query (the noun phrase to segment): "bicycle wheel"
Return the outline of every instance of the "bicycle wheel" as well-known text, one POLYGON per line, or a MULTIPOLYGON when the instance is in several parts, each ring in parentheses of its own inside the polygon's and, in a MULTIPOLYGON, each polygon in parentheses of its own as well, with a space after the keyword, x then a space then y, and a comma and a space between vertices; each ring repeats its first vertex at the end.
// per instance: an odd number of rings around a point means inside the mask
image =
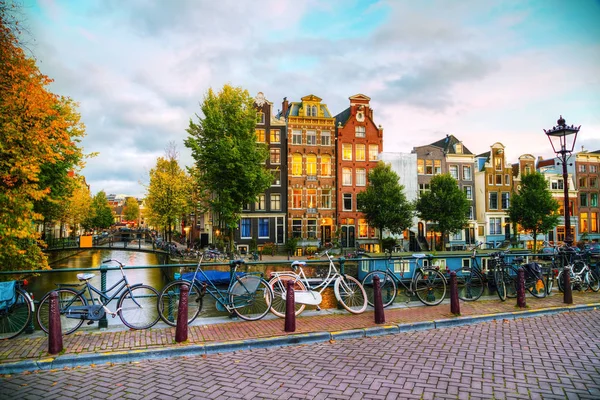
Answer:
POLYGON ((234 282, 229 291, 229 302, 234 308, 234 312, 241 318, 245 320, 257 320, 263 318, 269 312, 273 298, 273 293, 268 283, 263 279, 255 275, 245 275, 234 282))
POLYGON ((548 297, 551 293, 553 288, 554 283, 553 268, 550 268, 550 269, 546 276, 546 291, 548 297))
POLYGON ((382 302, 384 308, 393 303, 397 293, 397 287, 394 279, 388 271, 370 271, 365 277, 362 282, 362 285, 365 291, 368 305, 374 308, 374 288, 373 279, 375 276, 379 276, 382 302))
POLYGON ((545 297, 547 293, 546 291, 546 287, 544 279, 540 276, 528 275, 526 272, 525 283, 525 287, 527 291, 535 297, 540 298, 545 297))
MULTIPOLYGON (((85 298, 72 289, 65 288, 61 288, 56 290, 58 293, 58 299, 59 305, 61 329, 64 336, 72 333, 78 329, 83 323, 85 319, 82 313, 80 318, 71 318, 67 317, 70 307, 77 307, 86 306, 87 302, 85 298)), ((41 300, 36 312, 36 318, 39 326, 45 333, 49 333, 49 297, 51 292, 48 292, 41 300)))
POLYGON ((188 296, 188 325, 196 319, 202 309, 203 303, 203 297, 201 289, 197 283, 191 284, 191 282, 183 280, 176 280, 166 285, 161 292, 158 299, 158 311, 161 319, 167 324, 171 326, 176 326, 179 306, 180 294, 182 285, 186 285, 189 287, 188 296))
MULTIPOLYGON (((307 291, 306 287, 304 283, 292 276, 286 276, 282 275, 273 278, 269 281, 269 285, 273 293, 273 298, 270 311, 275 315, 281 318, 285 318, 286 308, 287 280, 295 280, 294 285, 294 291, 307 291)), ((295 316, 299 315, 306 308, 305 304, 295 303, 295 316)))
POLYGON ((420 301, 427 305, 432 306, 440 304, 444 300, 446 293, 446 281, 443 275, 439 271, 434 269, 425 268, 415 272, 414 285, 415 285, 414 290, 420 301))
POLYGON ((0 308, 0 340, 9 339, 16 337, 25 330, 29 323, 32 316, 32 307, 28 296, 22 290, 17 288, 15 291, 15 298, 12 305, 0 308))
POLYGON ((514 266, 510 265, 504 265, 504 272, 503 276, 506 289, 506 298, 517 298, 517 281, 518 271, 514 266))
POLYGON ((118 304, 118 314, 123 323, 128 327, 132 329, 146 329, 155 325, 160 318, 158 308, 158 304, 159 292, 154 288, 147 285, 139 285, 131 288, 123 293, 120 298, 118 304))
POLYGON ((496 287, 496 291, 501 301, 505 301, 507 297, 506 288, 506 284, 504 278, 504 270, 502 269, 496 269, 494 273, 494 279, 496 287))
POLYGON ((482 296, 484 289, 484 278, 477 270, 470 267, 463 267, 457 271, 456 271, 458 294, 459 299, 466 301, 474 301, 478 299, 482 296))
POLYGON ((358 280, 350 276, 346 275, 347 276, 341 276, 336 279, 334 285, 334 293, 339 303, 348 311, 354 314, 358 314, 364 312, 367 306, 367 296, 363 287, 358 280))
POLYGON ((600 290, 600 278, 595 270, 591 270, 588 272, 589 282, 589 286, 592 291, 597 292, 600 290))

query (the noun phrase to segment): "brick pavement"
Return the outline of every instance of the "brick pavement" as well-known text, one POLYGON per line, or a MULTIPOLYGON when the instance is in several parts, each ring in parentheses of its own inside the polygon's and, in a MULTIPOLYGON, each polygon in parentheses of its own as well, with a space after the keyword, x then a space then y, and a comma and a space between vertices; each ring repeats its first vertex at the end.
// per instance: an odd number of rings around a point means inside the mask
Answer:
MULTIPOLYGON (((267 315, 269 317, 258 321, 240 321, 217 323, 210 323, 200 320, 188 328, 188 342, 179 344, 175 344, 175 328, 169 327, 148 329, 140 331, 132 330, 113 330, 107 331, 93 330, 79 331, 63 338, 64 354, 80 355, 89 354, 104 354, 151 349, 178 348, 192 345, 277 337, 290 335, 284 331, 284 320, 267 315)), ((344 312, 309 316, 299 315, 296 322, 296 335, 317 332, 337 332, 381 326, 374 323, 374 313, 371 309, 362 314, 355 315, 344 312)), ((38 333, 32 336, 22 335, 14 339, 0 342, 0 364, 28 360, 49 360, 47 337, 38 333)), ((385 310, 386 325, 446 320, 456 318, 450 312, 450 304, 446 303, 432 307, 423 306, 418 303, 400 303, 402 307, 385 310)), ((472 302, 461 302, 461 317, 471 317, 520 311, 514 299, 503 302, 493 297, 472 302)), ((554 292, 552 296, 541 299, 527 297, 527 311, 551 308, 565 307, 562 294, 554 292)), ((587 293, 574 292, 574 304, 600 304, 600 293, 585 292, 587 293)))

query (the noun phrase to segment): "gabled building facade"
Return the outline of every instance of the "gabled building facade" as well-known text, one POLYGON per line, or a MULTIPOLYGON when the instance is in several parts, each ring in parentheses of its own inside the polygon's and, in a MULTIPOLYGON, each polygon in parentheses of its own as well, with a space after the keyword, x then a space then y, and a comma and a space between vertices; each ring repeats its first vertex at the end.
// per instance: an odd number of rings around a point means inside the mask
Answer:
POLYGON ((350 106, 335 117, 336 128, 337 172, 337 212, 336 217, 339 230, 341 246, 345 248, 361 247, 370 252, 379 252, 378 236, 374 227, 369 226, 363 214, 357 210, 357 194, 366 189, 369 171, 377 166, 379 155, 383 148, 383 129, 375 124, 373 117, 373 111, 370 105, 370 98, 360 93, 349 98, 350 106))
POLYGON ((600 151, 591 152, 583 151, 576 154, 575 163, 576 182, 578 193, 577 202, 579 226, 577 232, 580 240, 598 241, 600 238, 598 219, 600 215, 599 199, 600 193, 599 183, 600 177, 600 151))

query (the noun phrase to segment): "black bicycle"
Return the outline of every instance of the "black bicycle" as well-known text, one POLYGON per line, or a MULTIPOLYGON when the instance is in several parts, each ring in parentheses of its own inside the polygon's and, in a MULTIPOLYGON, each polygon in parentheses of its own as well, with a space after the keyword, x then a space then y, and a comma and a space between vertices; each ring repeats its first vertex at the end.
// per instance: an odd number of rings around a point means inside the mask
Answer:
POLYGON ((23 332, 30 323, 34 308, 34 304, 32 299, 25 289, 26 280, 19 280, 17 281, 0 282, 0 340, 14 338, 23 332))

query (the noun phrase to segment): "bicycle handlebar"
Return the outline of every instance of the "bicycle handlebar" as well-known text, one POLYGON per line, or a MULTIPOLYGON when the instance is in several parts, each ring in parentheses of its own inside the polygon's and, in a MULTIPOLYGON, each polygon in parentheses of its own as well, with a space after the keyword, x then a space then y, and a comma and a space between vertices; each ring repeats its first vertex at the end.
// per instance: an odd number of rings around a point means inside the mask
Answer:
POLYGON ((123 264, 119 261, 114 259, 109 259, 107 260, 102 261, 103 264, 110 263, 110 262, 114 262, 118 263, 120 268, 121 268, 125 265, 123 264))

